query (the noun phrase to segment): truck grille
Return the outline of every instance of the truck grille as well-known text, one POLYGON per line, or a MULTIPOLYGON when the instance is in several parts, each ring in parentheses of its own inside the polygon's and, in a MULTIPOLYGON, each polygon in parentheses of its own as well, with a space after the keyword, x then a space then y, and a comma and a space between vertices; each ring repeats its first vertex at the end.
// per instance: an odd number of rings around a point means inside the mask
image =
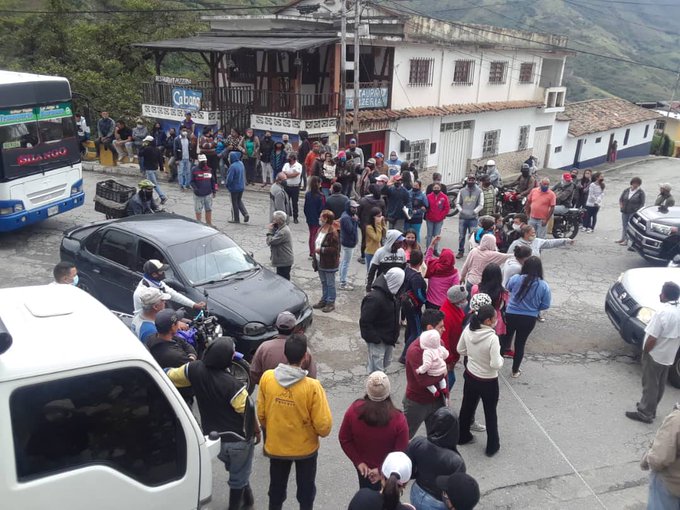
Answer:
POLYGON ((646 232, 647 224, 647 220, 637 213, 631 218, 630 223, 633 228, 639 232, 644 234, 646 232))
POLYGON ((622 306, 622 307, 630 312, 637 310, 638 306, 639 306, 635 299, 629 296, 623 285, 618 281, 612 288, 612 292, 614 296, 617 300, 622 306))

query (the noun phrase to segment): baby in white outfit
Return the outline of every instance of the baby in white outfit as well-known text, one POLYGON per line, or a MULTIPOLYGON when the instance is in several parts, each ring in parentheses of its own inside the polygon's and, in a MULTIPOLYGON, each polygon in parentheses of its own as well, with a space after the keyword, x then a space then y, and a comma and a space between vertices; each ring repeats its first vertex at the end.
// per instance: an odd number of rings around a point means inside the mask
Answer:
POLYGON ((420 345, 423 350, 423 358, 421 366, 416 369, 416 373, 425 374, 436 377, 441 376, 442 378, 437 385, 431 385, 426 388, 435 396, 445 395, 447 386, 447 366, 445 360, 449 355, 449 351, 441 345, 441 338, 439 333, 435 330, 428 330, 420 334, 420 345))

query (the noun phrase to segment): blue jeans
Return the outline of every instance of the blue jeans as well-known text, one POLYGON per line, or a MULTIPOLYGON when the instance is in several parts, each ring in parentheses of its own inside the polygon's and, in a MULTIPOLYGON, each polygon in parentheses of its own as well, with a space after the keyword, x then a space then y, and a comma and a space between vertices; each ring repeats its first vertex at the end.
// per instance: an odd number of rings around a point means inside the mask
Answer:
MULTIPOLYGON (((432 240, 435 236, 440 234, 443 226, 443 222, 438 222, 426 221, 427 233, 425 249, 429 247, 432 240)), ((435 250, 438 250, 438 246, 435 246, 435 250)))
POLYGON ((381 342, 376 344, 367 342, 367 352, 368 356, 367 367, 367 374, 371 374, 375 371, 385 371, 391 363, 394 347, 395 346, 387 345, 381 342))
POLYGON ((680 506, 680 498, 677 497, 671 494, 666 487, 661 477, 658 473, 651 471, 650 476, 649 493, 647 510, 659 510, 678 509, 680 506))
POLYGON ((627 230, 627 226, 631 217, 632 217, 633 213, 621 213, 622 219, 622 229, 621 240, 626 240, 628 239, 627 230))
POLYGON ((454 369, 452 369, 448 371, 447 376, 447 381, 449 390, 451 390, 455 384, 456 378, 454 369))
POLYGON ((337 271, 337 269, 333 269, 329 270, 325 269, 319 269, 318 272, 322 287, 322 296, 321 300, 326 303, 331 304, 335 303, 336 297, 335 274, 337 271))
POLYGON ((534 218, 530 218, 528 221, 528 225, 534 227, 537 237, 543 239, 547 238, 547 222, 544 226, 542 220, 534 218))
POLYGON ((231 489, 241 489, 249 485, 249 478, 251 473, 254 453, 254 444, 251 439, 250 441, 225 442, 221 443, 221 449, 218 458, 225 464, 225 468, 229 473, 229 477, 228 484, 231 489))
POLYGON ((468 219, 460 218, 459 221, 459 253, 464 253, 465 247, 466 242, 470 236, 474 231, 478 225, 478 218, 472 218, 468 219))
POLYGON ((374 254, 365 254, 365 264, 367 272, 367 276, 370 269, 370 267, 372 259, 374 256, 374 254))
POLYGON ((354 247, 350 248, 349 247, 341 246, 341 252, 339 270, 339 276, 341 284, 347 283, 347 275, 349 267, 350 262, 354 251, 354 247))
POLYGON ((177 162, 178 168, 178 179, 180 188, 188 188, 190 183, 191 177, 191 160, 182 159, 177 162))
POLYGON ((155 189, 161 199, 164 199, 166 195, 164 194, 162 190, 158 184, 157 177, 157 170, 146 170, 145 172, 146 178, 155 184, 155 189))
POLYGON ((405 223, 404 227, 406 231, 410 229, 414 230, 416 233, 416 241, 419 245, 420 243, 420 232, 422 223, 405 223))
POLYGON ((410 494, 410 502, 419 510, 447 510, 446 504, 438 500, 424 490, 415 482, 413 482, 410 494))

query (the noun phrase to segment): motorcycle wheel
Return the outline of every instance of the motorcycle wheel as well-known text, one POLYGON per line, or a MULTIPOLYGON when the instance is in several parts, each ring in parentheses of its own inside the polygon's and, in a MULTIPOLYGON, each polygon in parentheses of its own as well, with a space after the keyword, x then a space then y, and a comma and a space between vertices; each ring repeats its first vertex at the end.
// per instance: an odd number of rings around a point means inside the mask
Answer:
POLYGON ((456 207, 457 194, 449 193, 448 196, 450 208, 449 214, 448 212, 447 217, 453 217, 458 214, 458 211, 456 207))
POLYGON ((249 394, 251 394, 253 387, 250 376, 250 366, 248 362, 244 359, 234 359, 230 369, 231 375, 244 385, 245 385, 249 394))

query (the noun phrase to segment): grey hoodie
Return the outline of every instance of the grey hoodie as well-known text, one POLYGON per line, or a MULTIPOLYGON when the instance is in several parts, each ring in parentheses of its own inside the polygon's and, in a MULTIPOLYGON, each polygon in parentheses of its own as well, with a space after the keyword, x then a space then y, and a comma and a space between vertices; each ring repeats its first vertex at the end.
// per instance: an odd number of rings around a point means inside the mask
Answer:
POLYGON ((280 363, 274 370, 274 374, 275 378, 280 385, 285 388, 288 388, 302 380, 308 375, 308 371, 296 366, 280 363))
POLYGON ((536 237, 533 241, 526 240, 520 237, 521 238, 515 240, 508 248, 507 253, 513 253, 516 246, 522 245, 529 246, 532 250, 532 256, 540 257, 541 251, 544 249, 566 246, 572 242, 572 240, 567 238, 559 239, 544 239, 536 237))

